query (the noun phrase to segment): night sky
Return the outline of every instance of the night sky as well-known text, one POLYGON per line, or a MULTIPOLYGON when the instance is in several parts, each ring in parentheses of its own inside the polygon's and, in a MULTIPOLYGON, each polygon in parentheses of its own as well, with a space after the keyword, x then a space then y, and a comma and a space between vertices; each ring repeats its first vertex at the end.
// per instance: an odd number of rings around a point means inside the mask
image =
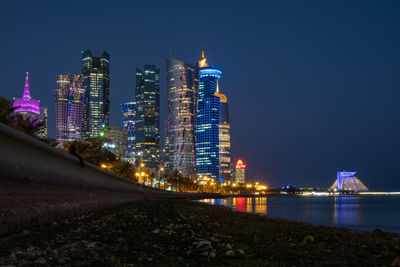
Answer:
MULTIPOLYGON (((372 190, 400 190, 400 122, 400 89, 399 85, 400 71, 400 1, 394 1, 151 1, 9 1, 0 3, 0 94, 10 98, 22 96, 26 71, 30 72, 31 95, 49 107, 49 135, 55 138, 54 91, 56 87, 56 75, 66 72, 77 74, 81 72, 81 50, 108 51, 111 58, 111 125, 122 125, 119 103, 134 99, 135 67, 142 68, 144 64, 156 64, 161 70, 161 120, 166 120, 166 85, 165 60, 169 55, 194 64, 205 50, 208 63, 223 68, 221 91, 227 95, 230 107, 232 146, 232 159, 242 158, 247 164, 247 175, 252 180, 263 181, 272 187, 286 185, 330 187, 338 170, 358 171, 358 177, 372 190)), ((164 122, 161 131, 164 136, 164 122)))

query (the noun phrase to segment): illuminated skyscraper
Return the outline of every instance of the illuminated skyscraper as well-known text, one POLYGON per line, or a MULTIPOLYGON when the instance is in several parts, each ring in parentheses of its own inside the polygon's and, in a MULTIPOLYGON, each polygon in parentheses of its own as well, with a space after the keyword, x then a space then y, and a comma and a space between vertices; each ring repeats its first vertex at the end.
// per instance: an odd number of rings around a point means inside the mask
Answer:
POLYGON ((115 146, 115 150, 111 150, 117 157, 118 158, 122 159, 127 146, 127 131, 118 126, 107 126, 104 131, 105 135, 104 137, 107 139, 111 140, 111 143, 115 146))
POLYGON ((103 52, 101 56, 94 56, 90 50, 82 51, 82 79, 85 90, 85 104, 84 127, 84 138, 96 138, 103 134, 103 129, 105 125, 108 125, 108 121, 110 105, 109 86, 110 81, 109 70, 109 55, 107 52, 103 52))
POLYGON ((207 65, 203 52, 202 58, 199 62, 200 72, 200 78, 198 104, 196 124, 196 166, 198 175, 205 175, 214 178, 219 178, 219 167, 220 163, 219 156, 219 132, 220 110, 220 99, 218 95, 218 83, 222 73, 220 69, 207 65))
POLYGON ((135 111, 135 107, 136 103, 134 102, 127 102, 121 104, 122 117, 123 121, 123 127, 127 132, 127 142, 126 149, 123 154, 122 159, 129 162, 132 164, 136 163, 135 162, 135 111))
POLYGON ((40 106, 40 112, 39 119, 42 124, 39 131, 38 136, 42 138, 47 138, 48 136, 48 110, 47 106, 40 106))
POLYGON ((35 99, 31 98, 29 86, 29 75, 27 71, 25 81, 25 86, 23 96, 22 98, 14 98, 13 107, 16 108, 14 112, 21 115, 24 119, 28 119, 28 117, 31 121, 38 120, 39 120, 40 112, 39 101, 35 99))
POLYGON ((62 143, 79 140, 81 140, 83 136, 84 108, 84 97, 85 91, 83 88, 82 79, 82 75, 71 75, 67 73, 63 74, 57 75, 57 89, 54 91, 55 97, 56 125, 56 136, 57 142, 62 143))
POLYGON ((236 164, 235 171, 235 183, 241 184, 245 184, 246 179, 245 178, 245 170, 246 166, 243 162, 243 161, 239 159, 236 164))
POLYGON ((227 97, 223 94, 217 92, 214 94, 220 98, 220 109, 219 132, 219 177, 227 181, 231 181, 231 177, 230 162, 231 164, 230 151, 231 146, 230 137, 230 126, 228 106, 228 102, 227 97))
POLYGON ((196 109, 198 90, 198 77, 196 67, 179 60, 171 58, 166 61, 167 74, 168 116, 166 145, 168 164, 167 168, 171 170, 177 170, 181 171, 183 176, 194 179, 196 174, 195 155, 195 132, 196 109))
POLYGON ((136 134, 136 154, 137 158, 141 163, 145 163, 146 167, 154 172, 158 170, 159 166, 160 142, 160 105, 159 70, 153 65, 144 65, 144 72, 136 68, 136 87, 135 91, 136 107, 136 120, 135 124, 136 134))

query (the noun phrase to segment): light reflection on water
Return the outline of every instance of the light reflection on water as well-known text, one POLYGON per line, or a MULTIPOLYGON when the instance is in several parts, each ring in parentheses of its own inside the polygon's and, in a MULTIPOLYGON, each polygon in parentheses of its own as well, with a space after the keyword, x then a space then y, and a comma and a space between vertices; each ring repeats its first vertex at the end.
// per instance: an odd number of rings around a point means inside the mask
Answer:
POLYGON ((222 199, 208 199, 200 200, 200 202, 216 205, 221 205, 229 207, 236 211, 263 214, 269 217, 276 218, 281 218, 307 222, 316 225, 321 225, 345 227, 356 230, 371 230, 379 228, 385 231, 400 232, 400 196, 346 196, 324 197, 277 196, 270 196, 268 197, 253 197, 249 198, 243 197, 238 197, 222 199))

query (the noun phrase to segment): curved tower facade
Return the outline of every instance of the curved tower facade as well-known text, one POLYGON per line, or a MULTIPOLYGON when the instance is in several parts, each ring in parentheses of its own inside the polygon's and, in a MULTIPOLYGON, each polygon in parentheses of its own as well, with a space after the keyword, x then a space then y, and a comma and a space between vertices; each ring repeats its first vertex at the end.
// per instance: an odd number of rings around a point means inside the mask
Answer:
POLYGON ((82 83, 81 75, 71 75, 67 73, 63 74, 57 75, 57 88, 54 92, 55 96, 56 129, 56 136, 57 142, 62 143, 79 140, 82 139, 83 134, 84 92, 85 94, 82 83))
POLYGON ((196 174, 195 155, 195 131, 196 109, 198 86, 197 69, 193 66, 182 61, 170 58, 166 61, 167 69, 168 111, 167 136, 168 164, 167 168, 171 170, 177 170, 181 171, 183 176, 194 179, 196 174))

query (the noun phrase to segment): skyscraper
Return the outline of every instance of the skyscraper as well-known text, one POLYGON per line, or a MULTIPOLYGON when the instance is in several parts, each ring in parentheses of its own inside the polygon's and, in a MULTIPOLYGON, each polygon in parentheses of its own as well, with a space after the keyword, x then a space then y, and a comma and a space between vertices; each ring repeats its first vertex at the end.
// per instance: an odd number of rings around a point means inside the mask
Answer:
POLYGON ((39 101, 35 99, 31 98, 29 86, 29 75, 27 71, 25 81, 25 86, 23 96, 22 98, 14 98, 13 107, 16 108, 14 112, 21 115, 25 119, 30 119, 30 121, 32 121, 39 120, 40 112, 39 101))
POLYGON ((243 161, 239 159, 236 164, 235 169, 235 182, 239 184, 245 184, 246 179, 245 178, 245 170, 246 166, 243 162, 243 161))
POLYGON ((230 155, 230 150, 231 146, 230 139, 230 126, 228 106, 228 102, 227 97, 223 94, 216 92, 215 95, 220 98, 220 109, 219 132, 219 177, 227 181, 231 181, 231 175, 230 164, 231 160, 230 155))
POLYGON ((127 102, 121 104, 121 108, 123 123, 123 127, 127 132, 127 142, 126 149, 123 154, 122 159, 129 162, 129 163, 134 164, 135 162, 135 140, 136 142, 135 135, 135 107, 136 103, 134 102, 127 102))
POLYGON ((90 50, 82 51, 82 79, 85 90, 85 104, 84 127, 84 138, 95 138, 101 135, 105 125, 108 125, 108 121, 110 106, 109 86, 110 82, 109 67, 110 62, 109 61, 110 58, 108 52, 103 52, 101 56, 94 56, 90 50))
POLYGON ((46 106, 40 106, 40 112, 39 119, 42 124, 40 128, 38 136, 42 138, 47 138, 48 136, 48 107, 46 106))
POLYGON ((167 73, 168 115, 166 145, 168 155, 168 169, 181 171, 183 176, 195 179, 196 170, 195 159, 195 130, 196 110, 198 90, 198 81, 197 68, 182 61, 170 58, 166 61, 167 73))
POLYGON ((117 157, 121 159, 123 156, 127 146, 127 131, 118 126, 110 126, 106 127, 104 132, 105 134, 104 138, 111 140, 114 145, 116 146, 114 151, 112 151, 117 157))
POLYGON ((147 168, 154 172, 158 170, 159 166, 160 140, 160 104, 159 73, 159 69, 157 69, 155 65, 144 65, 144 72, 137 68, 136 71, 136 86, 135 90, 136 108, 136 120, 135 124, 136 134, 136 154, 137 158, 140 162, 145 164, 147 168))
POLYGON ((83 87, 81 75, 71 75, 68 73, 57 75, 57 88, 54 92, 55 98, 56 124, 56 136, 57 142, 62 143, 79 140, 81 140, 83 136, 84 108, 84 99, 85 91, 83 87))
POLYGON ((202 60, 199 61, 200 73, 200 78, 198 104, 196 123, 196 166, 198 175, 205 175, 214 178, 219 178, 219 167, 220 163, 219 158, 219 132, 220 110, 220 99, 218 95, 218 83, 222 73, 220 69, 207 65, 203 51, 202 60))

